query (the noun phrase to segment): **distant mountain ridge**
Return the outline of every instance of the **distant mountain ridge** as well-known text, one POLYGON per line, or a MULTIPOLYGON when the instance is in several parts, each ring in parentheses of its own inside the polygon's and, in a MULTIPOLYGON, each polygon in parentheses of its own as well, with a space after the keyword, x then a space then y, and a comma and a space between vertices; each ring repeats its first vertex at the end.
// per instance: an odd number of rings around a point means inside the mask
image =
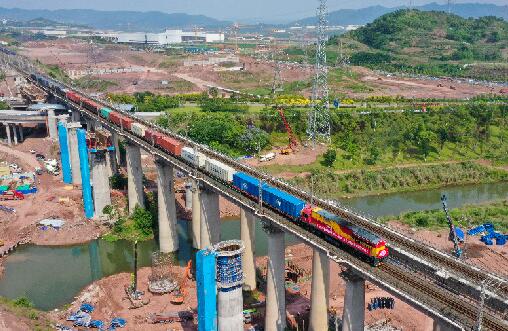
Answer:
POLYGON ((169 28, 191 28, 197 26, 201 27, 214 28, 227 26, 232 23, 218 20, 202 15, 191 15, 180 13, 166 13, 153 11, 149 12, 121 11, 102 11, 83 9, 59 10, 31 10, 14 8, 10 9, 0 7, 0 19, 7 19, 19 21, 28 21, 41 18, 66 24, 79 25, 84 25, 100 29, 131 31, 159 31, 169 28))
MULTIPOLYGON (((357 9, 346 9, 330 12, 328 16, 328 21, 330 25, 363 25, 371 22, 382 15, 402 9, 407 8, 407 6, 403 6, 390 8, 381 6, 372 6, 367 8, 357 9)), ((458 4, 452 4, 450 8, 450 12, 459 16, 466 18, 472 17, 476 18, 484 16, 496 16, 508 20, 508 5, 504 6, 499 6, 494 4, 472 3, 462 3, 458 4)), ((445 4, 431 3, 421 6, 416 6, 413 8, 423 11, 442 11, 447 12, 449 7, 445 4)), ((288 25, 314 25, 318 23, 316 17, 308 17, 291 23, 288 25)))

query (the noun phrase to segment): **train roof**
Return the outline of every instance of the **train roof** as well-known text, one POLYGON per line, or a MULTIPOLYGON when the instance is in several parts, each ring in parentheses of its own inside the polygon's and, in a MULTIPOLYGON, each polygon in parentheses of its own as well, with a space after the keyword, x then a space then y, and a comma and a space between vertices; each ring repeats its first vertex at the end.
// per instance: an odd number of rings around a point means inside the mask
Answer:
POLYGON ((253 177, 245 173, 241 172, 237 172, 234 176, 238 177, 243 180, 253 185, 255 185, 259 186, 259 179, 253 177))
POLYGON ((269 192, 291 203, 295 205, 305 205, 304 201, 292 195, 280 190, 268 185, 264 186, 264 190, 269 192))
POLYGON ((365 229, 355 226, 351 224, 339 216, 329 212, 323 209, 320 209, 316 212, 325 218, 333 221, 342 226, 346 226, 352 230, 353 234, 370 242, 373 244, 377 244, 382 240, 378 236, 365 229))

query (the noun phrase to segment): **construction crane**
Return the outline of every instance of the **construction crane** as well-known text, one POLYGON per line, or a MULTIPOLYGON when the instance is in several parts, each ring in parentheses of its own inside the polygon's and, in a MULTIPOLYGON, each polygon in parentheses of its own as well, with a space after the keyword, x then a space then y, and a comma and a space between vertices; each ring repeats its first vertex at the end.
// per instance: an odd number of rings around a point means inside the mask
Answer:
POLYGON ((295 150, 298 145, 298 141, 295 136, 289 123, 286 118, 283 107, 278 107, 277 109, 286 129, 289 139, 289 143, 287 147, 281 150, 281 154, 286 155, 290 154, 291 152, 295 150))
POLYGON ((446 195, 442 195, 441 200, 444 212, 445 212, 446 218, 450 229, 449 238, 454 244, 454 254, 457 258, 461 257, 463 252, 459 245, 459 240, 456 227, 454 226, 453 221, 449 213, 448 207, 447 204, 447 199, 446 195))

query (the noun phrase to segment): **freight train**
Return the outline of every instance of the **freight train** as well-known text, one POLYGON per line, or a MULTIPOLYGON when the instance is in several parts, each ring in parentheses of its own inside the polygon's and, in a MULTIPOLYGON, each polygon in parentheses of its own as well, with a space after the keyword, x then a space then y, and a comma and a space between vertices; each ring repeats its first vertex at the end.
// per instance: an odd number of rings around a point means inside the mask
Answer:
POLYGON ((368 260, 375 267, 388 256, 388 251, 385 241, 374 234, 364 229, 353 225, 340 217, 320 208, 313 206, 294 196, 260 181, 256 178, 242 172, 237 171, 224 163, 196 151, 183 143, 137 121, 126 113, 120 112, 104 107, 95 101, 75 91, 68 89, 61 84, 43 75, 33 73, 30 78, 60 97, 65 98, 127 131, 151 144, 164 150, 168 153, 179 158, 191 166, 198 167, 210 175, 240 192, 254 201, 262 200, 263 205, 288 218, 298 225, 319 235, 328 241, 368 260))

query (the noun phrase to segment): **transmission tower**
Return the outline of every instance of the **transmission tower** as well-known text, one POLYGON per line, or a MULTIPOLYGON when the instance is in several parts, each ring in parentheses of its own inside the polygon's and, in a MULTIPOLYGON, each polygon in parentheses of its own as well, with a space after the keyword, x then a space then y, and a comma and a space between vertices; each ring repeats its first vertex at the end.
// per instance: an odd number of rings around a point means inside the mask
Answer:
POLYGON ((310 141, 311 139, 314 148, 317 141, 322 140, 328 142, 330 141, 331 128, 330 125, 329 93, 327 80, 328 78, 328 73, 326 53, 326 43, 327 39, 326 34, 327 21, 326 17, 327 11, 327 0, 320 0, 320 4, 318 10, 318 19, 316 53, 316 61, 314 71, 314 79, 312 95, 312 109, 309 115, 307 131, 310 141))
POLYGON ((274 75, 272 85, 272 96, 275 97, 277 93, 283 91, 283 84, 281 74, 282 69, 281 68, 281 61, 277 58, 278 52, 277 44, 275 38, 272 44, 272 47, 270 57, 271 55, 271 60, 273 61, 275 66, 274 69, 274 75))
POLYGON ((451 13, 452 1, 453 0, 447 0, 447 6, 448 14, 449 14, 451 13))

